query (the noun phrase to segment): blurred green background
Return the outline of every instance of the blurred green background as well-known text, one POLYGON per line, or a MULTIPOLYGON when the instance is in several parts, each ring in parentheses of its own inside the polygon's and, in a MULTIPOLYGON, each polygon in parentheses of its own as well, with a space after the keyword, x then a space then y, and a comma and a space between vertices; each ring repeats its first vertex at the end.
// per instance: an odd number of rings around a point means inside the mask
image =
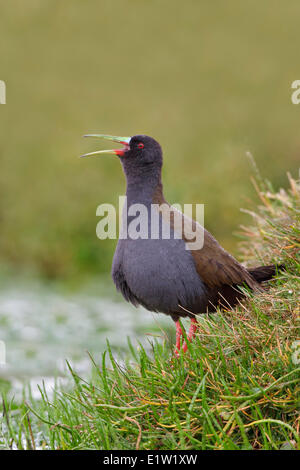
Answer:
POLYGON ((76 158, 82 153, 101 148, 97 141, 89 142, 80 137, 86 132, 98 132, 119 135, 148 134, 160 141, 164 150, 164 177, 165 195, 171 203, 205 203, 206 226, 226 248, 236 253, 236 241, 231 233, 249 218, 239 210, 254 193, 249 177, 251 168, 245 154, 250 150, 262 172, 278 187, 287 185, 286 170, 296 176, 299 162, 300 141, 299 128, 300 107, 291 103, 291 82, 300 78, 299 39, 300 3, 294 0, 288 2, 248 0, 213 1, 140 0, 11 0, 1 3, 0 30, 0 77, 7 85, 7 104, 0 107, 0 264, 13 266, 20 271, 30 269, 46 277, 65 279, 109 271, 116 241, 99 241, 96 237, 96 207, 103 202, 117 204, 119 195, 124 194, 125 183, 118 159, 109 156, 87 160, 76 158))

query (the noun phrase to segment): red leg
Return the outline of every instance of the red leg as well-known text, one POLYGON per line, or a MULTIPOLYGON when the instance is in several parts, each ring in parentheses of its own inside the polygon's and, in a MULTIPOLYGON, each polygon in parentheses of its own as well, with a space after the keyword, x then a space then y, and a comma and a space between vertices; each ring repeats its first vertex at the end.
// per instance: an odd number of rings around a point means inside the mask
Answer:
MULTIPOLYGON (((197 320, 196 318, 192 318, 191 321, 191 323, 187 339, 189 340, 187 341, 192 341, 192 340, 194 337, 197 330, 197 320)), ((185 341, 182 348, 185 353, 187 350, 187 344, 185 341)))
POLYGON ((178 319, 175 323, 176 325, 176 342, 175 355, 178 356, 179 356, 179 352, 181 348, 181 339, 183 336, 183 331, 181 327, 180 322, 178 319))

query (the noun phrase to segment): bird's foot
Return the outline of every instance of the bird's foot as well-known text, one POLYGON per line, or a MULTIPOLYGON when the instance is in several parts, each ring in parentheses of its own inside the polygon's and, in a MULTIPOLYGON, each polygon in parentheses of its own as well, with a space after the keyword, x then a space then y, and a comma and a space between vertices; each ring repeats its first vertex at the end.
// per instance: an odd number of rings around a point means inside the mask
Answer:
MULTIPOLYGON (((176 343, 175 354, 178 358, 179 356, 179 352, 181 348, 181 343, 182 343, 181 339, 184 337, 182 328, 181 327, 180 320, 176 321, 176 343)), ((192 341, 194 337, 197 330, 197 321, 196 317, 191 319, 191 324, 189 330, 187 338, 188 341, 192 341)), ((182 348, 183 352, 186 352, 188 348, 187 343, 185 340, 182 345, 182 348)))
MULTIPOLYGON (((189 332, 187 338, 187 340, 191 342, 194 337, 197 330, 197 322, 196 318, 192 318, 191 321, 189 332)), ((182 347, 184 353, 185 352, 186 352, 188 347, 186 342, 185 341, 182 347)))
POLYGON ((181 340, 183 337, 183 331, 179 320, 178 320, 175 322, 176 326, 176 344, 175 351, 174 351, 176 356, 179 357, 179 352, 181 348, 181 340))

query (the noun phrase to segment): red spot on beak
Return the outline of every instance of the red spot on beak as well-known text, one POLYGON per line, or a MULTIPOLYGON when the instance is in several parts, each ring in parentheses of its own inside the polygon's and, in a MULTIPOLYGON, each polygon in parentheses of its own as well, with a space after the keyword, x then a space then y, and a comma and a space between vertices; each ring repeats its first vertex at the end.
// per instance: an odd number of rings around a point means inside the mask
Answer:
POLYGON ((124 157, 125 153, 130 149, 130 147, 127 142, 121 142, 124 146, 124 148, 120 149, 115 149, 113 150, 116 155, 122 157, 124 157))

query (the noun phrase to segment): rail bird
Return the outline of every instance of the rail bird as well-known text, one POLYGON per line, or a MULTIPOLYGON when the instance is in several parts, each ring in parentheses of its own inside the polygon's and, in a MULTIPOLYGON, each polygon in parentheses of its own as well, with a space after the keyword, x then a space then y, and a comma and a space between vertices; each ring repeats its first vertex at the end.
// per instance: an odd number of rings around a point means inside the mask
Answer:
POLYGON ((121 137, 98 134, 92 134, 87 136, 101 138, 123 144, 122 148, 96 151, 83 155, 84 157, 110 153, 118 156, 122 164, 126 179, 126 191, 127 203, 123 210, 123 219, 122 237, 119 238, 112 264, 112 277, 117 289, 127 301, 136 306, 141 305, 150 311, 161 312, 170 316, 176 324, 176 345, 175 352, 178 356, 180 348, 186 351, 187 347, 180 321, 180 317, 188 317, 192 320, 187 338, 190 342, 196 333, 198 314, 231 308, 244 296, 243 287, 259 292, 261 283, 272 278, 280 267, 273 265, 247 269, 230 254, 224 250, 212 235, 197 222, 189 218, 168 204, 164 196, 161 175, 163 160, 162 148, 156 140, 146 135, 135 135, 131 137, 121 137), (134 220, 132 208, 141 207, 145 207, 147 215, 145 220, 147 236, 140 229, 140 236, 130 234, 129 226, 134 220), (202 246, 192 250, 191 234, 202 234, 202 246), (149 236, 156 228, 156 237, 149 236), (170 233, 169 237, 164 236, 165 232, 170 233), (188 233, 183 229, 189 226, 188 233))

